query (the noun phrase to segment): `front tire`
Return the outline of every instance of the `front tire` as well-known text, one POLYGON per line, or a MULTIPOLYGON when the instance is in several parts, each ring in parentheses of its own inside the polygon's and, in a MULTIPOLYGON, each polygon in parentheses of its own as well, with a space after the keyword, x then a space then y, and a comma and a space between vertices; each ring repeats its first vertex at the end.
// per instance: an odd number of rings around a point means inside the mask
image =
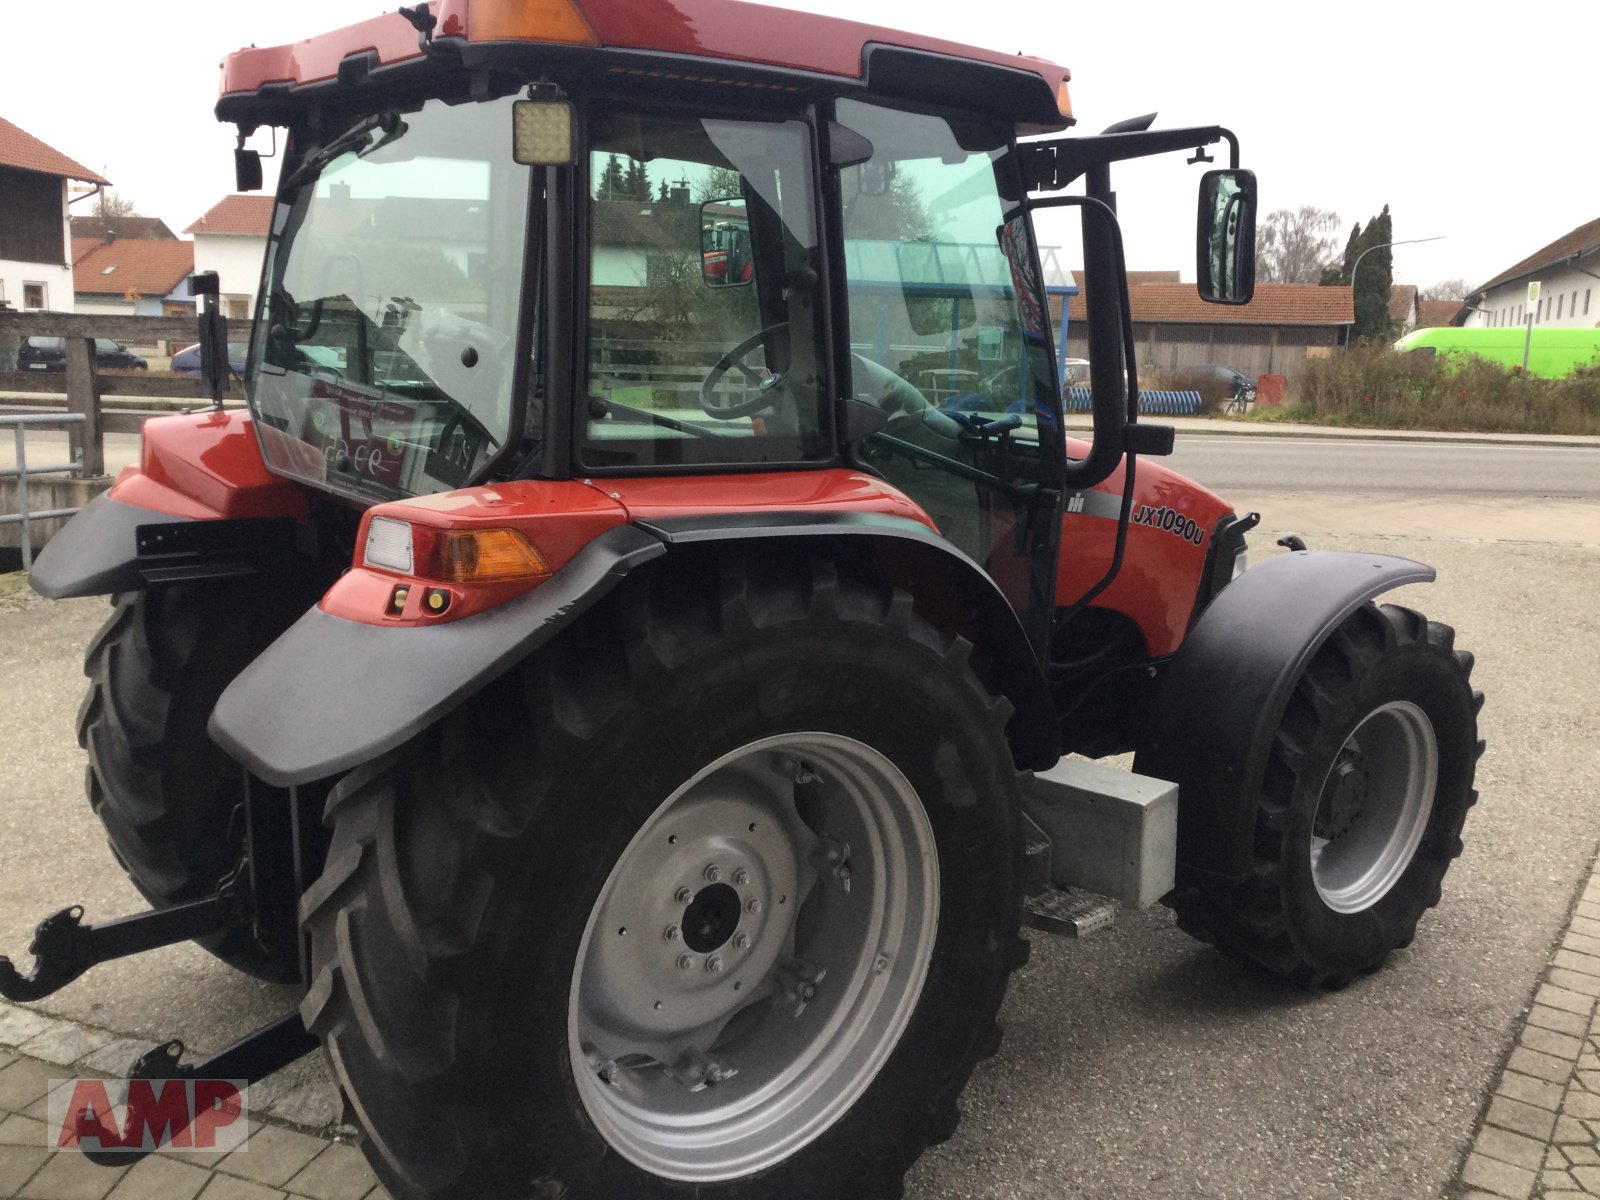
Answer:
POLYGON ((1317 652, 1296 686, 1273 740, 1254 820, 1255 862, 1251 878, 1243 884, 1210 883, 1182 889, 1171 898, 1182 928, 1264 968, 1308 986, 1336 987, 1381 965, 1391 951, 1410 944, 1422 914, 1440 901, 1443 876, 1462 849, 1461 830, 1477 794, 1473 789, 1476 759, 1482 750, 1475 719, 1484 697, 1470 687, 1471 655, 1453 650, 1454 631, 1408 608, 1366 604, 1343 623, 1317 652))
POLYGON ((909 598, 841 577, 832 565, 700 563, 627 583, 559 641, 410 748, 351 774, 329 798, 335 832, 325 874, 303 900, 314 978, 301 1014, 323 1040, 379 1176, 397 1197, 850 1197, 872 1200, 899 1195, 901 1176, 925 1147, 954 1130, 957 1097, 977 1060, 992 1047, 1008 970, 1019 962, 1019 795, 1002 728, 1010 707, 989 697, 967 666, 968 644, 940 634, 912 612, 909 598))

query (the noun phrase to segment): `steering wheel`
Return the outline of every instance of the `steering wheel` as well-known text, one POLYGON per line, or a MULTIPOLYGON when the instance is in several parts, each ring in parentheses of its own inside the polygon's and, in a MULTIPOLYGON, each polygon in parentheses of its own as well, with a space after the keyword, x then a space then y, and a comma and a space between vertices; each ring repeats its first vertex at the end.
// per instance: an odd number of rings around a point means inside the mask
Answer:
POLYGON ((780 322, 756 332, 722 355, 711 368, 701 385, 698 398, 702 410, 714 419, 729 420, 750 416, 772 407, 785 379, 782 375, 763 376, 742 361, 745 355, 763 344, 768 336, 786 328, 788 322, 780 322), (716 387, 726 373, 736 367, 747 381, 757 387, 754 397, 729 403, 719 401, 715 394, 716 387))

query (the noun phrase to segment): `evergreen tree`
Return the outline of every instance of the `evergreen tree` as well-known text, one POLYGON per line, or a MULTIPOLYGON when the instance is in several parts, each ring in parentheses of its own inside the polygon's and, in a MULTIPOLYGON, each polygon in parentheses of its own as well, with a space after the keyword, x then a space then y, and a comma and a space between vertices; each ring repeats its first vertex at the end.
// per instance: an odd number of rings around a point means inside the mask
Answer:
POLYGON ((1344 251, 1342 263, 1325 269, 1320 282, 1321 286, 1349 286, 1352 267, 1361 247, 1362 226, 1358 221, 1352 229, 1344 251))
POLYGON ((651 201, 652 195, 647 169, 644 164, 630 158, 623 180, 622 192, 627 198, 634 199, 647 203, 651 201))
POLYGON ((1354 280, 1355 289, 1354 296, 1355 323, 1352 332, 1356 338, 1387 339, 1392 336, 1392 324, 1389 314, 1389 301, 1393 279, 1393 228, 1389 209, 1386 204, 1378 216, 1369 221, 1359 240, 1360 268, 1354 280))
POLYGON ((618 156, 614 153, 609 156, 596 188, 596 198, 602 200, 619 200, 627 197, 626 178, 618 156))

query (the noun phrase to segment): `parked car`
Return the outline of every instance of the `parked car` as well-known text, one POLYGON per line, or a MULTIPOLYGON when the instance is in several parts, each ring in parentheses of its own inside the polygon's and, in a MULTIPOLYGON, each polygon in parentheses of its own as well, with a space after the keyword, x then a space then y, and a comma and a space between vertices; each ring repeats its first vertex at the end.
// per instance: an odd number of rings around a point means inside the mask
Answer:
MULTIPOLYGON (((59 371, 65 369, 66 354, 64 337, 33 335, 24 338, 18 354, 17 370, 59 371)), ((102 368, 147 369, 148 363, 144 358, 127 349, 124 344, 110 339, 95 338, 96 365, 102 368)))
MULTIPOLYGON (((197 375, 201 373, 201 362, 199 352, 199 342, 179 350, 172 357, 170 369, 173 373, 197 375)), ((230 371, 237 375, 243 375, 248 349, 248 342, 240 341, 230 341, 227 346, 230 371)))

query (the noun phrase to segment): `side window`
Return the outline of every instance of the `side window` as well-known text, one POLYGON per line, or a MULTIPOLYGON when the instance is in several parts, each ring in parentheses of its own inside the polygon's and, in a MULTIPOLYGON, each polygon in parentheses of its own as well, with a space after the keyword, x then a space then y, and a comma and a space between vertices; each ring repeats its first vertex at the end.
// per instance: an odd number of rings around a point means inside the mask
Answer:
POLYGON ((797 121, 748 122, 621 111, 599 114, 592 127, 589 212, 590 270, 586 403, 582 460, 587 467, 619 469, 697 463, 781 463, 820 459, 830 453, 817 339, 821 334, 818 258, 809 128, 797 121))
POLYGON ((837 119, 872 144, 870 159, 841 173, 853 396, 888 413, 886 427, 862 447, 863 459, 925 508, 945 537, 1000 575, 1000 558, 1018 541, 1014 499, 1031 485, 1054 477, 1062 450, 1050 355, 1048 317, 1028 220, 1013 192, 1008 140, 1000 131, 984 125, 841 99, 837 119))
POLYGON ((895 372, 942 410, 1020 416, 1027 427, 1034 426, 1033 387, 1048 382, 1048 363, 1037 358, 1049 334, 1028 226, 1002 192, 1005 144, 998 134, 981 127, 957 126, 949 120, 846 100, 838 105, 839 120, 874 143, 872 159, 843 173, 844 227, 851 308, 851 343, 856 356, 895 372))

